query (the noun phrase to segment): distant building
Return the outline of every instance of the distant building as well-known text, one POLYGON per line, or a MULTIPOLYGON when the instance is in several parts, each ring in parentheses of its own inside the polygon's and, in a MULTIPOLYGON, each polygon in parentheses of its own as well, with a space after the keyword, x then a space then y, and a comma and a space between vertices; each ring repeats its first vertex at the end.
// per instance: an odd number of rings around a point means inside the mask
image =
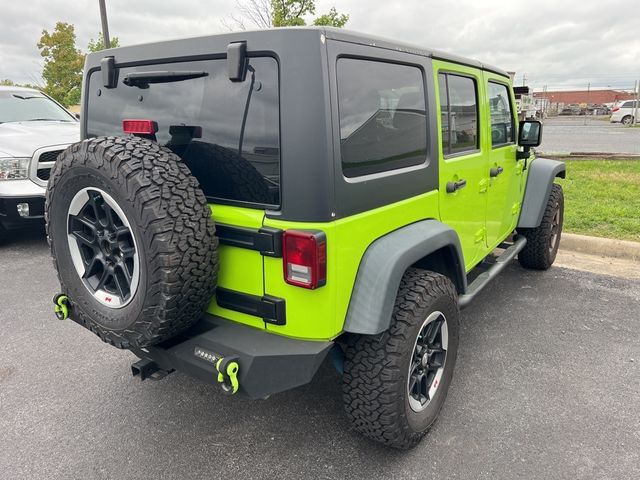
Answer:
POLYGON ((592 90, 558 91, 534 92, 534 97, 537 101, 538 105, 544 105, 548 108, 554 110, 560 110, 565 107, 571 105, 581 106, 585 107, 591 105, 605 105, 610 107, 621 101, 634 98, 634 94, 622 91, 612 90, 592 90))

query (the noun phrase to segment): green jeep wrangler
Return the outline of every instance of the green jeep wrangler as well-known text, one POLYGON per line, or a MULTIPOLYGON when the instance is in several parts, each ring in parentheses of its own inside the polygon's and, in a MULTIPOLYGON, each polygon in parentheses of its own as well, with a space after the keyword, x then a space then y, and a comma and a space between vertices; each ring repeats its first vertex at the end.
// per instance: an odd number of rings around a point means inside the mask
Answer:
POLYGON ((547 270, 556 257, 563 221, 563 193, 553 179, 566 175, 564 163, 533 157, 530 147, 540 145, 541 123, 533 121, 517 122, 511 83, 507 72, 469 59, 331 28, 291 28, 219 35, 119 48, 87 55, 82 95, 82 139, 61 154, 52 172, 46 202, 48 237, 63 292, 54 299, 56 313, 94 331, 103 341, 135 353, 141 360, 131 365, 134 376, 157 379, 177 370, 222 387, 222 391, 263 398, 310 382, 329 352, 342 376, 344 405, 354 428, 374 440, 402 449, 416 445, 435 420, 451 382, 459 340, 459 311, 516 256, 523 267, 547 270))

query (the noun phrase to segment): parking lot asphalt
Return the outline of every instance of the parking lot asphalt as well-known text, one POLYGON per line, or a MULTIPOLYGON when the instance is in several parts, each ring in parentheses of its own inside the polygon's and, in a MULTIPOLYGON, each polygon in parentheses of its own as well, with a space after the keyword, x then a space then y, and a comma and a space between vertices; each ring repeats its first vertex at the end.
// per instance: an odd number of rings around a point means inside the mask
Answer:
POLYGON ((561 116, 548 118, 544 121, 542 145, 537 150, 546 153, 596 152, 609 153, 623 153, 640 154, 640 129, 611 123, 605 118, 583 116, 561 116))
POLYGON ((55 321, 50 300, 58 287, 46 244, 40 232, 31 232, 0 248, 0 478, 5 479, 185 479, 190 478, 349 479, 442 478, 481 479, 640 479, 640 282, 554 267, 546 272, 529 272, 513 263, 462 315, 461 344, 453 383, 438 423, 419 446, 408 452, 392 451, 372 443, 351 431, 342 410, 339 376, 329 364, 324 365, 312 384, 260 401, 223 396, 218 389, 176 373, 159 382, 140 382, 129 374, 133 355, 101 343, 97 337, 72 322, 55 321))

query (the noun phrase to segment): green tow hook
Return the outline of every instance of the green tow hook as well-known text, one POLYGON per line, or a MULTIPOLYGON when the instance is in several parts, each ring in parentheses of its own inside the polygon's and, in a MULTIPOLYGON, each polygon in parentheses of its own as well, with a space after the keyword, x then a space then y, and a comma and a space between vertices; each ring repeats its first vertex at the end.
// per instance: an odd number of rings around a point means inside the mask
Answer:
POLYGON ((60 320, 66 320, 69 315, 69 300, 67 295, 61 294, 56 294, 53 299, 54 306, 54 310, 56 317, 60 320))
POLYGON ((218 372, 217 381, 221 383, 221 387, 224 393, 230 395, 237 393, 239 386, 239 382, 237 377, 239 369, 238 358, 237 356, 230 356, 219 359, 215 366, 218 372))

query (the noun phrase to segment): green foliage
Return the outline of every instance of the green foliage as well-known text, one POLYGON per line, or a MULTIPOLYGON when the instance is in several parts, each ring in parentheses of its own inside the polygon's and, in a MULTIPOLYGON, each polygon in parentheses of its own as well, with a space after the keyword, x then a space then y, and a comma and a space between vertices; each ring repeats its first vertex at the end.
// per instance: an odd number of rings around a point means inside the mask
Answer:
POLYGON ((306 23, 303 17, 308 14, 315 14, 315 0, 271 0, 272 14, 272 23, 274 27, 293 26, 304 26, 306 23))
POLYGON ((556 179, 563 186, 565 197, 565 206, 564 229, 569 232, 595 236, 640 241, 640 170, 640 160, 567 160, 567 176, 566 180, 556 179))
MULTIPOLYGON (((42 76, 46 83, 44 91, 65 106, 75 105, 80 102, 81 92, 82 72, 86 55, 76 47, 76 38, 74 25, 62 22, 57 22, 55 28, 51 33, 44 29, 37 45, 45 61, 42 76)), ((96 52, 104 49, 104 41, 102 33, 99 33, 96 39, 91 39, 87 47, 89 52, 96 52)), ((111 41, 111 47, 119 46, 119 39, 115 36, 111 41)))
POLYGON ((79 93, 82 77, 82 70, 84 62, 84 56, 80 50, 76 48, 76 38, 74 26, 68 23, 58 22, 51 33, 43 29, 41 38, 37 45, 44 59, 44 67, 42 76, 46 82, 44 91, 64 105, 68 106, 79 102, 79 93))
POLYGON ((346 24, 349 18, 349 14, 340 14, 336 11, 335 7, 332 7, 329 13, 322 15, 318 17, 314 20, 313 24, 317 26, 329 26, 341 28, 346 24))
MULTIPOLYGON (((93 37, 89 42, 87 48, 89 53, 100 51, 105 49, 103 33, 99 32, 97 39, 94 40, 93 37)), ((110 39, 110 48, 114 48, 119 47, 119 40, 116 36, 110 39)))
MULTIPOLYGON (((272 25, 275 27, 298 26, 302 26, 306 25, 305 16, 315 14, 315 0, 271 0, 271 15, 272 25)), ((333 6, 329 13, 316 18, 313 22, 314 25, 318 25, 342 27, 348 22, 349 15, 339 14, 333 6)))
POLYGON ((40 90, 42 88, 37 85, 26 83, 22 84, 18 83, 15 82, 10 79, 4 79, 0 80, 0 86, 13 86, 29 88, 40 90))

